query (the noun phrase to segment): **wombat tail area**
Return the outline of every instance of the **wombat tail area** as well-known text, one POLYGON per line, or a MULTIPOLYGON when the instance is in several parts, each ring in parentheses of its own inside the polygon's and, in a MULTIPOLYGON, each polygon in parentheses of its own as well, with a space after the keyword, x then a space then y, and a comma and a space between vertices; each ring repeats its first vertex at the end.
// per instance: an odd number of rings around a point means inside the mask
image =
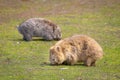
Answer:
POLYGON ((16 27, 18 30, 19 25, 17 25, 16 27))
POLYGON ((100 53, 99 51, 96 57, 98 59, 102 59, 104 54, 101 50, 100 53))
POLYGON ((22 29, 21 31, 22 27, 21 29, 19 25, 16 26, 16 27, 20 34, 21 33, 22 35, 22 29))
POLYGON ((21 31, 19 29, 19 25, 18 25, 15 27, 19 30, 17 31, 21 31))
POLYGON ((20 31, 19 26, 18 24, 16 27, 18 30, 19 31, 20 31))

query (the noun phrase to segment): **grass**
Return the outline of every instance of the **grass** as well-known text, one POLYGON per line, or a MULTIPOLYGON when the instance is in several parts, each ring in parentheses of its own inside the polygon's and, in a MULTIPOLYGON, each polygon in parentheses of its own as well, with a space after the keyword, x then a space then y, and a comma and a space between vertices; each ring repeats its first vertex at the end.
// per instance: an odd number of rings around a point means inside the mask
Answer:
POLYGON ((0 17, 3 19, 0 19, 0 80, 81 80, 79 79, 86 80, 119 80, 120 78, 120 53, 119 55, 120 49, 120 9, 119 11, 120 5, 120 1, 113 1, 109 2, 106 0, 104 1, 107 3, 103 4, 103 0, 94 2, 89 2, 89 0, 82 1, 76 0, 72 1, 66 0, 57 1, 59 0, 47 1, 40 1, 38 0, 34 1, 30 0, 26 1, 15 0, 12 2, 1 0, 0 3, 0 17), (73 66, 66 65, 54 66, 49 65, 49 48, 57 42, 58 41, 43 41, 43 40, 39 38, 35 38, 34 40, 30 42, 26 42, 22 40, 22 36, 17 32, 16 25, 17 25, 26 19, 30 18, 31 17, 40 17, 42 16, 43 17, 51 20, 57 24, 61 27, 62 31, 63 38, 65 38, 71 36, 75 34, 85 34, 90 36, 96 40, 102 47, 105 53, 103 59, 98 61, 96 67, 88 67, 78 64, 77 64, 73 66), (62 68, 66 68, 67 69, 62 69, 62 68), (15 4, 18 3, 19 1, 19 4, 15 4))

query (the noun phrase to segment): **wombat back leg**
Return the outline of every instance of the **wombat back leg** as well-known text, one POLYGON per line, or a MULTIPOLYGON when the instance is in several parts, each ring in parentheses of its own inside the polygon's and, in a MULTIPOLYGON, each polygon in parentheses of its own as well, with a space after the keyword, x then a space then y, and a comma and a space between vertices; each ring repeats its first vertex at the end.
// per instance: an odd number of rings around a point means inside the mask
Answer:
POLYGON ((30 34, 27 34, 23 35, 23 40, 27 41, 31 41, 32 40, 32 36, 30 34))
POLYGON ((85 65, 89 67, 90 65, 91 67, 92 61, 92 60, 93 59, 89 58, 84 62, 85 65))
POLYGON ((92 66, 96 66, 96 61, 93 61, 91 65, 92 66))

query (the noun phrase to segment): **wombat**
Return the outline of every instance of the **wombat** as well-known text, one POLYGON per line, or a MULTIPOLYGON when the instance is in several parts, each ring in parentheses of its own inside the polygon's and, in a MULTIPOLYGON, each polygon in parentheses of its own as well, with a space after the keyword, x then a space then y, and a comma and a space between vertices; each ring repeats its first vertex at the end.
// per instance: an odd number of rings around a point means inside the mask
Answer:
POLYGON ((30 41, 32 40, 32 37, 41 37, 45 40, 60 40, 62 36, 61 34, 61 30, 60 27, 49 20, 47 20, 43 18, 33 18, 29 19, 22 23, 17 27, 19 32, 23 35, 23 40, 30 41))
POLYGON ((53 46, 50 49, 50 57, 49 55, 50 63, 53 64, 64 64, 73 65, 78 62, 82 62, 87 66, 95 66, 96 61, 101 58, 103 57, 103 51, 100 45, 93 39, 85 35, 77 35, 67 38, 64 39, 59 41, 53 46))

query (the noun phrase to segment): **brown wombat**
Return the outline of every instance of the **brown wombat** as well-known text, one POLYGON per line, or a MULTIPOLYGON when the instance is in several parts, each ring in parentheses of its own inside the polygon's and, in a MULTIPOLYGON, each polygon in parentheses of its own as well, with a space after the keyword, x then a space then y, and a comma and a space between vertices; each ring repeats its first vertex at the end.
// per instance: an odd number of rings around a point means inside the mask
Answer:
POLYGON ((66 38, 57 42, 55 45, 50 48, 50 63, 53 64, 68 64, 73 65, 78 62, 82 62, 87 66, 95 66, 96 61, 101 58, 103 57, 103 51, 100 45, 93 39, 85 35, 76 35, 69 38, 66 38))

